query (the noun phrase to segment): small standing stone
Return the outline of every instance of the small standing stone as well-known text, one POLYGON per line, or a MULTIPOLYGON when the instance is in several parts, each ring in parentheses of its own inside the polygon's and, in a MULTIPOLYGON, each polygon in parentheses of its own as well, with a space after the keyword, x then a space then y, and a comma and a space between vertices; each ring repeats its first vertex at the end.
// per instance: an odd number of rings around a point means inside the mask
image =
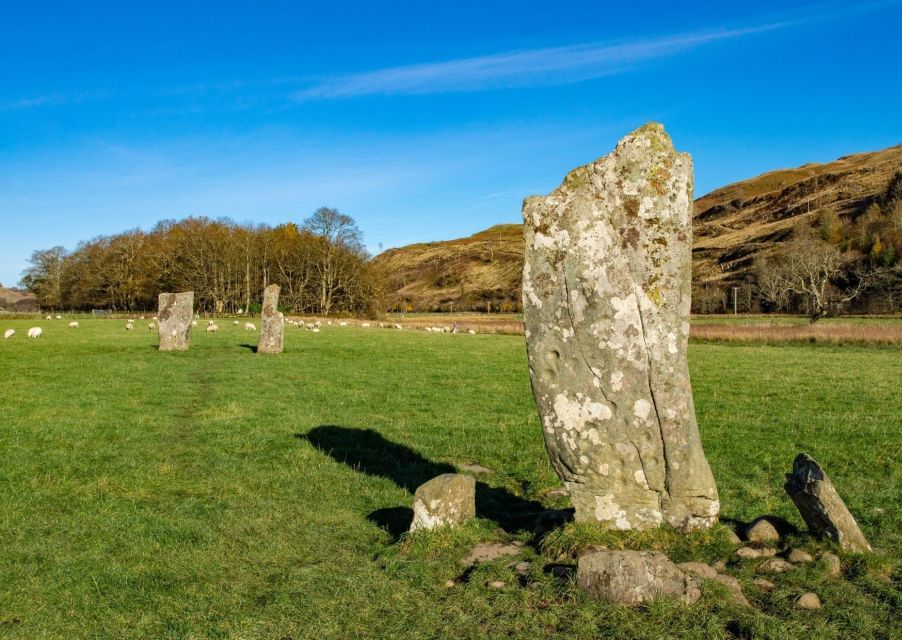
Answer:
POLYGON ((811 531, 817 535, 826 536, 832 539, 845 549, 858 552, 869 552, 871 548, 854 518, 841 498, 827 475, 816 461, 805 453, 801 453, 795 459, 792 473, 788 474, 785 489, 796 505, 811 531))
POLYGON ((457 525, 475 516, 475 479, 467 475, 447 473, 438 476, 420 486, 415 493, 413 505, 414 517, 410 528, 411 532, 423 529, 431 530, 440 527, 457 525))
POLYGON ((820 554, 819 559, 824 562, 826 569, 826 575, 831 578, 837 578, 842 576, 842 567, 841 562, 838 556, 830 552, 824 552, 820 554))
POLYGON ((278 311, 278 301, 281 287, 275 283, 265 288, 264 293, 261 317, 261 328, 257 351, 259 353, 279 353, 283 352, 285 322, 283 313, 278 311))
MULTIPOLYGON (((160 351, 186 351, 190 348, 193 311, 193 291, 176 293, 160 293, 158 301, 159 307, 158 316, 159 324, 158 331, 160 351)), ((127 324, 127 330, 131 330, 133 325, 127 324)))
POLYGON ((604 601, 632 606, 663 596, 674 596, 689 605, 697 601, 701 594, 697 581, 689 574, 681 569, 660 552, 624 550, 620 551, 600 550, 581 555, 578 561, 577 580, 579 587, 593 597, 604 601))
POLYGON ((797 598, 794 604, 795 608, 806 610, 816 610, 821 608, 821 602, 818 596, 812 592, 806 592, 797 598))

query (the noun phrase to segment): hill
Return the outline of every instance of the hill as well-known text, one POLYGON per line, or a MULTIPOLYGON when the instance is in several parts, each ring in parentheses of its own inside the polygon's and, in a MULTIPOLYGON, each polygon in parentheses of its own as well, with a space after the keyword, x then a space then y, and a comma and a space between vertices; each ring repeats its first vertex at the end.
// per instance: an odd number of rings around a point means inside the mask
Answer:
MULTIPOLYGON (((902 145, 879 151, 845 156, 831 162, 774 171, 718 189, 695 200, 693 263, 694 284, 711 286, 718 291, 749 279, 756 255, 771 253, 778 244, 790 237, 796 223, 810 224, 824 211, 833 212, 846 227, 846 235, 854 236, 859 220, 871 204, 902 197, 902 145)), ((521 224, 494 226, 467 238, 410 245, 383 252, 372 263, 383 271, 390 308, 400 310, 434 311, 461 310, 519 310, 523 253, 521 224)))
POLYGON ((7 311, 7 312, 18 311, 37 311, 37 304, 35 298, 29 291, 4 287, 0 287, 0 312, 7 311))

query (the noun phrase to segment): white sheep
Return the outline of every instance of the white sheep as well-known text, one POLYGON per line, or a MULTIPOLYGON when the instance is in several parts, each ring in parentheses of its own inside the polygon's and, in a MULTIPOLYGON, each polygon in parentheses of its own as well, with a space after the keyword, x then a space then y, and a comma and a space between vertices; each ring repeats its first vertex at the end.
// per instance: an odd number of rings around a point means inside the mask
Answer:
POLYGON ((471 335, 476 335, 476 331, 472 329, 469 329, 468 332, 471 335))
POLYGON ((343 322, 339 322, 339 326, 343 327, 348 325, 349 324, 345 321, 341 321, 343 322))
POLYGON ((52 316, 51 315, 47 315, 45 319, 49 321, 52 320, 52 316))
POLYGON ((320 331, 320 329, 316 327, 314 327, 314 328, 310 330, 313 333, 319 333, 320 331))
POLYGON ((125 327, 126 331, 132 331, 133 329, 134 328, 132 323, 127 323, 125 327))
POLYGON ((33 327, 28 330, 27 335, 30 338, 40 338, 43 332, 42 328, 38 327, 33 327))
POLYGON ((62 318, 62 316, 58 314, 54 317, 58 320, 61 320, 62 318))
POLYGON ((214 320, 210 319, 209 321, 208 319, 208 326, 211 326, 215 324, 214 320))
POLYGON ((256 331, 256 326, 252 323, 247 321, 244 325, 244 330, 247 331, 256 331))
POLYGON ((397 324, 397 323, 393 325, 395 330, 402 330, 403 328, 401 324, 397 324))
POLYGON ((15 335, 15 330, 11 328, 5 331, 4 335, 4 339, 6 339, 10 338, 15 335))
POLYGON ((154 330, 156 327, 155 323, 151 322, 147 324, 148 330, 154 330))
POLYGON ((209 324, 206 328, 206 332, 210 333, 214 333, 218 331, 218 327, 214 322, 213 324, 209 324))
POLYGON ((370 323, 366 322, 364 324, 363 322, 360 326, 364 328, 368 328, 370 327, 370 323))
MULTIPOLYGON (((232 324, 235 326, 237 326, 241 323, 237 320, 234 320, 232 324)), ((247 328, 246 326, 245 328, 247 328)))
POLYGON ((69 329, 70 328, 79 328, 79 326, 80 326, 78 321, 73 321, 68 324, 69 329))
POLYGON ((145 321, 145 316, 143 315, 142 315, 138 318, 143 321, 144 319, 145 321))
POLYGON ((197 327, 198 325, 198 324, 197 320, 192 320, 191 325, 193 327, 197 327))

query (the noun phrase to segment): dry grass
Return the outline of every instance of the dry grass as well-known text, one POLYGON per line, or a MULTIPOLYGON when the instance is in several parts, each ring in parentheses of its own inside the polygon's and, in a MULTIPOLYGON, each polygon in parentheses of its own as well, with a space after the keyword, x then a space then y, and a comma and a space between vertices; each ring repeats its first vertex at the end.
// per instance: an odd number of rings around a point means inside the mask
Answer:
POLYGON ((814 343, 902 345, 902 324, 844 324, 830 323, 832 324, 781 325, 696 324, 692 326, 690 336, 694 341, 713 341, 761 343, 808 342, 814 343))

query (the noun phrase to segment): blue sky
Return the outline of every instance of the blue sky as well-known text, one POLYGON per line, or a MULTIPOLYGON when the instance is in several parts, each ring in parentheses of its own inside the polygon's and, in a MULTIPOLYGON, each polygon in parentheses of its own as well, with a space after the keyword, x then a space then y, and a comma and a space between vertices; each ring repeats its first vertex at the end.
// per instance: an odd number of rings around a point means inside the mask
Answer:
POLYGON ((15 284, 31 251, 153 224, 160 219, 199 215, 269 223, 300 221, 320 205, 334 206, 357 219, 371 252, 412 242, 459 237, 501 222, 519 222, 522 198, 554 189, 568 170, 604 154, 628 131, 652 119, 663 122, 677 145, 695 158, 696 194, 772 169, 902 143, 902 86, 899 82, 902 53, 902 2, 613 3, 507 2, 152 2, 0 2, 0 283, 15 284))

